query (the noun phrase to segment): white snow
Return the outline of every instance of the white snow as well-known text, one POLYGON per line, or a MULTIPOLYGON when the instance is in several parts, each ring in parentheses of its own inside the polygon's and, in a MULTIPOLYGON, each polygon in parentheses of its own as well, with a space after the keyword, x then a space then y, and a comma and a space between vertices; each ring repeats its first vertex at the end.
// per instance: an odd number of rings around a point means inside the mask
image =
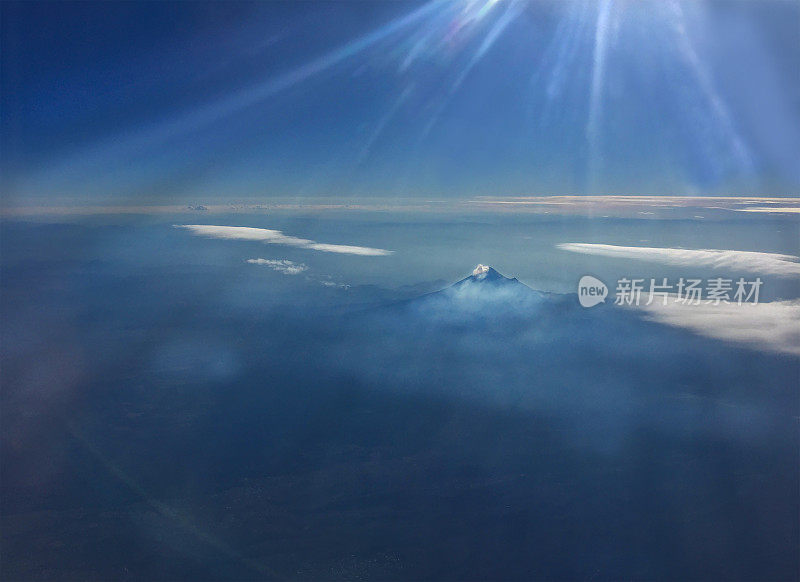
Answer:
POLYGON ((480 264, 478 264, 476 268, 473 270, 472 275, 478 277, 484 276, 489 272, 490 268, 491 267, 486 265, 480 264))

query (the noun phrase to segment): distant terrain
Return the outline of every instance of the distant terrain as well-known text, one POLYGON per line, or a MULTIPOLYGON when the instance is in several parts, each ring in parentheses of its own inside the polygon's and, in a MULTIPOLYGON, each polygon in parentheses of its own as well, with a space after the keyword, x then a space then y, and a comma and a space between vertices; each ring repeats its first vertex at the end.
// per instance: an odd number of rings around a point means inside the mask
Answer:
MULTIPOLYGON (((336 290, 306 283, 305 295, 271 296, 264 279, 219 282, 223 267, 118 267, 102 260, 34 262, 22 257, 42 233, 75 241, 80 229, 21 225, 6 231, 3 277, 2 569, 4 579, 462 579, 469 578, 759 580, 792 579, 798 568, 797 357, 743 349, 649 322, 633 312, 602 306, 585 311, 571 294, 542 293, 493 270, 469 274, 454 286, 408 282, 405 291, 368 287, 336 290)), ((85 231, 80 253, 89 257, 106 243, 85 231)), ((266 277, 263 267, 242 264, 240 273, 266 277)), ((292 277, 270 271, 274 284, 292 277)))

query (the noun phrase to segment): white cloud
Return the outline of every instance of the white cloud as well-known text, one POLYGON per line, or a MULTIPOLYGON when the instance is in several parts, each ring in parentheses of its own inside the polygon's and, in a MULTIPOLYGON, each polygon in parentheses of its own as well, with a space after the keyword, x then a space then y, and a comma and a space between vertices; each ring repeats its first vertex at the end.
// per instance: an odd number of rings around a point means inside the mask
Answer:
POLYGON ((563 243, 556 245, 559 249, 583 254, 648 261, 677 266, 698 266, 735 271, 745 271, 759 274, 783 276, 800 276, 800 258, 795 256, 775 253, 729 250, 641 247, 583 243, 563 243))
MULTIPOLYGON (((273 259, 256 258, 252 259, 247 259, 246 263, 265 266, 286 275, 298 275, 309 270, 309 267, 303 263, 298 263, 285 259, 273 259)), ((329 275, 325 275, 322 279, 308 275, 304 278, 308 281, 315 281, 326 287, 348 289, 350 285, 335 282, 331 280, 329 275)))
POLYGON ((743 344, 755 349, 800 355, 800 300, 782 301, 756 304, 746 303, 740 305, 733 303, 716 305, 704 303, 694 305, 679 303, 676 296, 672 296, 665 306, 660 300, 648 306, 642 305, 638 306, 645 314, 648 319, 667 325, 684 328, 706 337, 743 344))
POLYGON ((763 213, 796 214, 800 213, 800 207, 748 207, 746 208, 738 208, 733 210, 741 212, 750 212, 763 213))
POLYGON ((308 266, 302 263, 295 263, 289 260, 283 259, 274 260, 272 259, 256 258, 258 259, 248 259, 247 262, 251 264, 263 265, 287 275, 296 275, 308 270, 308 266))
POLYGON ((339 288, 346 289, 350 287, 350 285, 337 283, 329 280, 322 280, 321 279, 320 284, 326 287, 339 288))
POLYGON ((248 227, 205 225, 173 225, 177 228, 184 228, 197 235, 213 238, 239 240, 257 241, 270 244, 277 244, 325 252, 371 256, 382 256, 392 254, 392 251, 375 248, 348 245, 328 244, 286 235, 278 230, 248 227))

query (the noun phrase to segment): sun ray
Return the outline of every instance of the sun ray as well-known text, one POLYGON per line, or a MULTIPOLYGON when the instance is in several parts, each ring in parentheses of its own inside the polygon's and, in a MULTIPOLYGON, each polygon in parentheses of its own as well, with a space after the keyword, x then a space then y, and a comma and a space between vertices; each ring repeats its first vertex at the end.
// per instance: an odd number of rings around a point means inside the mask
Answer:
POLYGON ((109 159, 124 160, 140 152, 151 150, 157 144, 163 144, 179 136, 185 136, 218 122, 250 107, 255 106, 356 56, 433 15, 447 5, 441 0, 432 0, 410 13, 394 20, 355 40, 282 74, 275 76, 213 102, 205 104, 171 119, 155 123, 127 135, 115 135, 110 139, 94 144, 47 169, 38 179, 44 183, 35 184, 34 190, 48 190, 63 182, 71 176, 91 172, 110 171, 111 166, 105 162, 109 159))
MULTIPOLYGON (((514 1, 508 3, 506 9, 497 19, 490 28, 478 47, 448 89, 440 104, 435 110, 422 132, 423 138, 427 136, 438 121, 441 115, 470 73, 502 35, 506 29, 521 13, 520 3, 514 1)), ((488 9, 497 2, 487 2, 479 11, 480 19, 486 16, 488 9)))
POLYGON ((752 157, 747 146, 735 126, 725 103, 715 88, 709 73, 703 65, 696 51, 686 28, 686 16, 679 2, 673 0, 666 6, 671 15, 670 21, 676 37, 679 53, 691 71, 699 89, 707 102, 713 117, 718 126, 726 136, 730 146, 730 152, 740 171, 752 172, 754 168, 752 157))
POLYGON ((602 163, 601 138, 601 123, 603 91, 608 45, 609 18, 614 0, 602 0, 599 6, 595 32, 592 75, 590 90, 590 102, 586 134, 588 145, 588 174, 590 191, 594 189, 602 163))
POLYGON ((374 144, 383 132, 385 128, 391 120, 405 103, 413 91, 413 85, 403 90, 394 102, 379 120, 372 133, 359 154, 357 159, 357 163, 363 162, 368 156, 374 144))

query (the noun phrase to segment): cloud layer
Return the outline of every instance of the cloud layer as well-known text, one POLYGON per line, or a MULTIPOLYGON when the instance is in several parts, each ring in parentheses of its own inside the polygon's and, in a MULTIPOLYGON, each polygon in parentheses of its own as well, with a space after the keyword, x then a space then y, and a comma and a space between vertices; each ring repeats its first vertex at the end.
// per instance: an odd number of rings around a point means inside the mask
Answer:
POLYGON ((679 303, 674 295, 664 306, 661 302, 655 302, 648 306, 642 305, 638 307, 645 312, 647 318, 667 325, 684 328, 707 337, 743 344, 763 350, 800 355, 800 301, 785 301, 743 305, 731 304, 710 305, 705 303, 691 305, 679 303))
POLYGON ((304 272, 308 270, 308 266, 302 263, 296 263, 292 261, 284 259, 271 259, 258 258, 254 259, 248 259, 247 263, 266 266, 274 270, 287 275, 296 275, 304 272))
POLYGON ((800 214, 800 207, 787 207, 785 206, 779 207, 752 207, 736 209, 735 210, 741 212, 768 213, 783 214, 800 214))
POLYGON ((679 266, 696 266, 735 271, 745 271, 759 274, 783 276, 787 277, 800 275, 800 258, 790 255, 761 252, 730 250, 641 247, 583 243, 563 243, 556 245, 558 249, 584 254, 617 258, 640 260, 679 266))
POLYGON ((324 252, 370 256, 383 256, 392 254, 392 251, 382 249, 358 246, 321 243, 311 240, 286 235, 277 230, 249 227, 206 225, 173 225, 177 228, 184 228, 196 235, 211 238, 256 241, 271 244, 276 244, 324 252))

